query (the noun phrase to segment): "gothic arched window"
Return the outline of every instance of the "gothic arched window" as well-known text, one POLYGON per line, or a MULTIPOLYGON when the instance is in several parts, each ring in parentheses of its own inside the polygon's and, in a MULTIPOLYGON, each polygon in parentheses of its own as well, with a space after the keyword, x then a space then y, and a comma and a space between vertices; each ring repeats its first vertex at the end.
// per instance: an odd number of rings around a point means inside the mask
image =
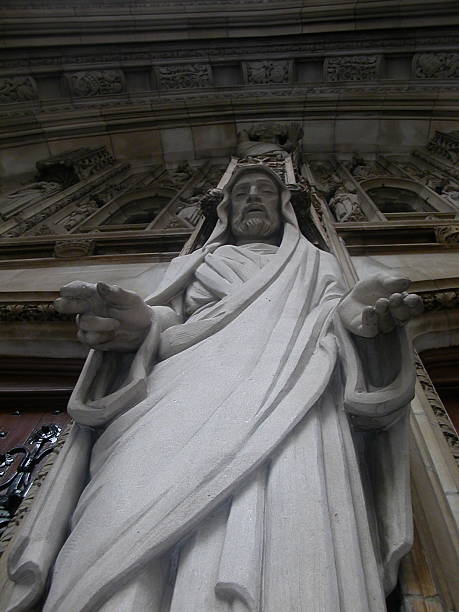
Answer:
POLYGON ((382 186, 366 190, 368 194, 382 213, 398 213, 427 212, 436 210, 418 194, 410 190, 398 187, 382 186))

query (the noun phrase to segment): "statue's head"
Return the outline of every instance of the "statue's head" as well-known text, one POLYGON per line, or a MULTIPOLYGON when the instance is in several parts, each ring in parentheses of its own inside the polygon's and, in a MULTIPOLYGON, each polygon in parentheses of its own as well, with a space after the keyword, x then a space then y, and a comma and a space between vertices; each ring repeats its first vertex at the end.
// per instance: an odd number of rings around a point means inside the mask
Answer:
POLYGON ((280 245, 287 225, 291 235, 299 233, 298 223, 290 201, 291 194, 289 189, 275 172, 267 166, 259 164, 252 164, 238 168, 223 189, 223 197, 217 208, 218 221, 211 235, 206 242, 206 246, 213 244, 223 244, 232 243, 240 244, 252 242, 266 242, 280 245))
POLYGON ((280 181, 275 178, 271 172, 267 172, 264 168, 251 167, 240 170, 231 181, 230 190, 229 219, 231 233, 237 244, 252 242, 264 242, 279 243, 282 224, 280 206, 280 181))

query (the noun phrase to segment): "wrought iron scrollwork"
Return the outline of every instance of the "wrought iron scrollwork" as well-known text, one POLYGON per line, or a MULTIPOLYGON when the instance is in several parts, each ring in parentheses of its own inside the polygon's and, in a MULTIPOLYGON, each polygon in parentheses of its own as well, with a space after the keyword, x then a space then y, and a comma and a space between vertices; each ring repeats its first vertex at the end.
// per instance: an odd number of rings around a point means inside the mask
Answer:
POLYGON ((27 494, 32 484, 36 469, 42 461, 55 447, 62 428, 55 424, 47 424, 34 431, 23 446, 14 447, 5 453, 0 455, 0 479, 6 476, 6 481, 0 483, 0 533, 3 531, 16 512, 20 504, 27 494), (22 454, 22 457, 13 475, 8 475, 9 469, 22 454))

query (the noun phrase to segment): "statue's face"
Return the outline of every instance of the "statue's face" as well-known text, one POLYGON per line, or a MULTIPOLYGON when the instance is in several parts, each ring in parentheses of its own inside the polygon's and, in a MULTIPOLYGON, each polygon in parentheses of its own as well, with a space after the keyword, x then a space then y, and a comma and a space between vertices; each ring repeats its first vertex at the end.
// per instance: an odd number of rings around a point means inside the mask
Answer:
POLYGON ((231 194, 231 231, 236 240, 253 240, 260 241, 271 240, 278 235, 281 227, 280 204, 280 198, 278 186, 265 172, 253 170, 255 171, 241 175, 234 185, 231 194))

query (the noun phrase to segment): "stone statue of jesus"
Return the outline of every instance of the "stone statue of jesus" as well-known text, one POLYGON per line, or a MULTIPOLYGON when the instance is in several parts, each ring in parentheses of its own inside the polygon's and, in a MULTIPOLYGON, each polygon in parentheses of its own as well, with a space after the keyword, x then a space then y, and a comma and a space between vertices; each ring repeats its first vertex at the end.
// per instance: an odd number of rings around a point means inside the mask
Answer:
POLYGON ((203 248, 172 261, 160 288, 146 300, 115 286, 75 282, 62 289, 58 310, 78 314, 79 339, 92 348, 68 407, 76 423, 50 477, 53 483, 47 498, 37 501, 9 556, 9 611, 27 610, 44 596, 44 612, 384 612, 386 596, 395 585, 399 560, 409 550, 411 535, 407 434, 408 409, 414 386, 412 355, 402 326, 423 309, 419 296, 405 293, 410 281, 378 275, 360 282, 345 296, 336 259, 310 244, 300 233, 288 190, 272 170, 258 165, 237 170, 225 188, 216 227, 203 248))

